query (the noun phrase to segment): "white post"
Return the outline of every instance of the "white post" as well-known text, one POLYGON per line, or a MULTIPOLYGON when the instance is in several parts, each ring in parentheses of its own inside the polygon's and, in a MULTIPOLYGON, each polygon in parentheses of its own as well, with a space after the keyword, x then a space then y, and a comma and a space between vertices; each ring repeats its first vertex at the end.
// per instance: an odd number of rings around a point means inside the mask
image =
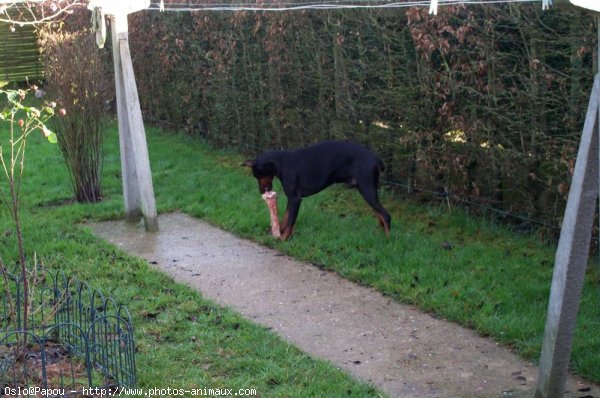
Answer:
POLYGON ((135 79, 129 48, 127 18, 127 12, 118 12, 113 14, 114 18, 112 27, 114 64, 118 114, 123 185, 126 219, 133 222, 138 222, 140 214, 140 205, 145 225, 147 231, 158 231, 158 223, 146 138, 135 79))
POLYGON ((589 252, 596 201, 599 191, 600 178, 599 165, 599 129, 598 118, 600 95, 600 73, 595 78, 582 135, 575 168, 561 230, 560 238, 557 249, 547 317, 541 356, 538 381, 535 398, 558 398, 564 396, 569 361, 589 252))

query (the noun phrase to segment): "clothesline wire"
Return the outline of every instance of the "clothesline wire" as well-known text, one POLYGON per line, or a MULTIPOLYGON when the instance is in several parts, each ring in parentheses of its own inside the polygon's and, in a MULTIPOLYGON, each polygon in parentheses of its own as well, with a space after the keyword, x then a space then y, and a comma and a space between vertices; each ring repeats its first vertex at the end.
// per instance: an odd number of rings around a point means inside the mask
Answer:
MULTIPOLYGON (((224 11, 228 10, 233 11, 281 11, 315 9, 341 9, 364 8, 389 8, 428 7, 431 5, 431 0, 414 0, 400 1, 378 0, 330 0, 322 2, 315 1, 297 2, 287 2, 284 0, 268 0, 260 3, 252 2, 211 3, 204 1, 200 1, 196 3, 165 3, 153 0, 148 8, 149 10, 175 12, 206 11, 224 11)), ((461 5, 515 3, 523 3, 538 2, 541 0, 438 0, 438 6, 453 5, 461 5)))

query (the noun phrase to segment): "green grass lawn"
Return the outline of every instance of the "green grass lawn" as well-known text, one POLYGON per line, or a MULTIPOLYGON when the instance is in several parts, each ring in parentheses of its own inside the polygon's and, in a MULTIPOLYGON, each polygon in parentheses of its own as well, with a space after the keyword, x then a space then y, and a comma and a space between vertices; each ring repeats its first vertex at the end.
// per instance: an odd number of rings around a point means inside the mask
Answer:
MULTIPOLYGON (((147 129, 158 212, 182 211, 295 257, 335 271, 349 279, 372 286, 399 301, 414 304, 436 316, 458 322, 517 350, 522 356, 535 360, 539 357, 552 273, 555 249, 531 236, 516 234, 503 227, 466 216, 462 211, 441 206, 419 206, 398 200, 391 192, 381 192, 382 202, 393 216, 391 237, 386 239, 370 209, 356 192, 338 186, 304 200, 292 239, 281 243, 268 236, 269 219, 267 209, 258 192, 256 180, 240 165, 244 157, 232 152, 218 151, 188 137, 147 129)), ((114 127, 106 132, 104 175, 104 202, 94 205, 70 204, 71 193, 67 174, 57 147, 37 139, 28 146, 28 170, 23 190, 24 230, 28 251, 36 251, 49 267, 64 269, 127 304, 134 317, 139 352, 137 358, 141 386, 161 385, 251 387, 259 389, 261 396, 377 396, 376 392, 322 362, 312 360, 263 329, 200 299, 200 295, 149 269, 142 261, 127 256, 75 225, 85 219, 109 219, 121 217, 122 203, 117 133, 114 127), (159 315, 148 320, 148 310, 159 315)), ((600 382, 600 280, 597 267, 591 266, 586 279, 572 357, 572 370, 586 377, 600 382)), ((13 235, 0 234, 0 253, 6 260, 16 258, 13 235)), ((11 227, 4 213, 0 222, 0 232, 11 227)), ((280 209, 286 206, 281 194, 280 209)))
MULTIPOLYGON (((139 386, 144 388, 167 387, 190 390, 203 388, 256 389, 260 397, 379 397, 384 395, 368 384, 360 382, 326 362, 314 359, 287 343, 265 328, 245 320, 235 313, 202 298, 201 294, 150 268, 146 262, 129 256, 76 225, 87 219, 107 219, 120 217, 123 207, 119 174, 118 137, 115 128, 107 132, 106 148, 107 156, 104 172, 105 201, 94 205, 74 204, 67 172, 57 145, 50 144, 36 133, 27 146, 26 174, 22 191, 22 215, 26 249, 31 254, 35 251, 49 269, 62 269, 114 298, 118 303, 126 305, 133 318, 137 350, 136 358, 139 386)), ((160 187, 173 170, 179 169, 182 174, 187 166, 178 163, 182 158, 178 152, 190 144, 175 137, 160 136, 151 130, 150 139, 156 146, 169 145, 173 150, 156 167, 156 184, 162 211, 181 207, 186 197, 182 191, 169 193, 171 182, 160 187)), ((17 260, 16 240, 11 220, 3 206, 0 210, 0 255, 7 265, 17 260)), ((199 149, 190 162, 202 157, 205 164, 211 163, 205 149, 199 149)), ((194 195, 201 192, 194 178, 194 195)), ((190 189, 186 183, 181 189, 190 189)), ((179 178, 173 173, 170 178, 179 178)), ((0 129, 0 136, 6 132, 0 129)))

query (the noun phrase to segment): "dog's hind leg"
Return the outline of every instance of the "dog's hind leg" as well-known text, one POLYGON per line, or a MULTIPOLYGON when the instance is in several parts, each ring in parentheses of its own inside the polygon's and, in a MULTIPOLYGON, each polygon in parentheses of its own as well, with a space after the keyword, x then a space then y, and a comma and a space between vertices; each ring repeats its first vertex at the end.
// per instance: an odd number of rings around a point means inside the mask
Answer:
POLYGON ((358 184, 358 190, 368 204, 372 207, 375 212, 379 222, 387 235, 389 235, 391 227, 391 216, 381 204, 378 197, 377 186, 378 186, 379 174, 378 170, 374 170, 370 176, 363 175, 362 178, 357 178, 358 184))

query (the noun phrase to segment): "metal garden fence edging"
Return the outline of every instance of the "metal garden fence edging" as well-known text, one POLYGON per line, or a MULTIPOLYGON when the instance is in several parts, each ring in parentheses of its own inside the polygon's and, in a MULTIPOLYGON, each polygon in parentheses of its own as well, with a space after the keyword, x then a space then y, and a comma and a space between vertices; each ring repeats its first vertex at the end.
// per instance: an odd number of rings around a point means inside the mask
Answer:
POLYGON ((106 297, 98 290, 94 290, 86 283, 65 275, 62 271, 45 274, 30 295, 31 305, 28 330, 22 330, 23 321, 20 309, 23 297, 22 280, 9 274, 0 274, 4 291, 0 305, 0 392, 10 391, 22 396, 35 396, 43 390, 48 397, 65 397, 82 396, 82 389, 99 388, 104 392, 119 387, 134 387, 136 383, 135 344, 130 314, 126 307, 120 306, 110 297, 106 297))

